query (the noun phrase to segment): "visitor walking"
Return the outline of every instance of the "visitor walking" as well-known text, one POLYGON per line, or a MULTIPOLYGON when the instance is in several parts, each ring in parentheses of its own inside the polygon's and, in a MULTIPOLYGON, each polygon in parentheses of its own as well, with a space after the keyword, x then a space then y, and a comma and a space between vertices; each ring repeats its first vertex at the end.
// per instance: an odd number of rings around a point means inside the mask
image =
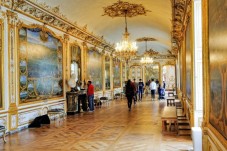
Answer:
POLYGON ((150 83, 151 97, 153 101, 155 100, 155 96, 156 86, 156 82, 155 84, 154 80, 153 78, 151 83, 150 83))
POLYGON ((132 101, 134 94, 134 90, 133 85, 130 79, 127 81, 126 88, 126 95, 128 103, 128 108, 130 112, 131 110, 132 101))

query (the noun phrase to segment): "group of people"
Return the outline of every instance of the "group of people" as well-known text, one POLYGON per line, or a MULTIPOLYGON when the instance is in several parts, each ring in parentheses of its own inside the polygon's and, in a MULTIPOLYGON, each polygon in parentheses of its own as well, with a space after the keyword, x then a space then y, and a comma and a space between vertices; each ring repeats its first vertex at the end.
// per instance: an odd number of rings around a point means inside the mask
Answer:
MULTIPOLYGON (((129 79, 126 84, 125 89, 125 93, 127 98, 128 104, 128 108, 130 112, 131 110, 132 102, 134 99, 134 104, 136 104, 137 100, 139 101, 142 101, 144 88, 144 84, 142 80, 143 79, 139 79, 139 80, 138 84, 134 78, 133 82, 129 79), (137 95, 138 95, 138 99, 137 99, 137 95)), ((89 111, 92 112, 94 111, 94 86, 91 81, 88 81, 87 88, 88 103, 89 105, 89 111)), ((149 84, 149 88, 151 92, 151 96, 152 100, 155 100, 155 95, 157 87, 157 85, 159 85, 158 89, 159 97, 160 99, 161 88, 160 84, 154 81, 154 79, 153 78, 149 84)), ((163 87, 165 90, 165 83, 163 80, 163 87)), ((146 84, 147 86, 147 83, 146 84)))
POLYGON ((161 87, 161 85, 157 79, 155 83, 154 79, 150 80, 152 81, 149 86, 149 87, 151 91, 151 96, 152 100, 155 100, 155 94, 157 89, 158 91, 159 97, 159 99, 161 99, 165 93, 165 87, 166 85, 164 80, 163 83, 163 87, 161 87), (158 89, 157 88, 158 85, 158 89))
MULTIPOLYGON (((142 80, 143 79, 139 79, 139 83, 136 83, 135 78, 133 82, 129 79, 126 84, 125 89, 126 87, 125 93, 127 98, 128 104, 128 108, 130 112, 131 110, 132 102, 134 99, 134 104, 136 104, 137 100, 137 94, 138 92, 139 100, 140 101, 142 101, 142 99, 144 88, 144 84, 142 80)), ((155 98, 155 94, 157 89, 157 85, 158 85, 158 89, 159 99, 161 95, 161 87, 158 81, 155 82, 154 79, 151 79, 151 82, 145 84, 148 85, 151 93, 151 97, 154 102, 155 98)), ((165 83, 163 80, 163 87, 165 90, 165 83)))

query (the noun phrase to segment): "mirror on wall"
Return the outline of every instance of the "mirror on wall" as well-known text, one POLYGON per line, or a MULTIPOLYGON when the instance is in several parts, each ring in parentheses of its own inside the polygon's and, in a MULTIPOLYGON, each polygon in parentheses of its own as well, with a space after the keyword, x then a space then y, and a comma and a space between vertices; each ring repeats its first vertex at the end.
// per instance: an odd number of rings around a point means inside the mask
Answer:
POLYGON ((75 78, 76 83, 77 81, 77 86, 80 86, 81 84, 81 50, 79 46, 75 44, 72 44, 70 47, 71 62, 70 69, 70 73, 71 77, 73 74, 75 78))
POLYGON ((130 78, 131 80, 136 79, 136 83, 137 81, 138 83, 139 79, 142 79, 142 67, 140 66, 134 66, 136 65, 130 67, 130 78))
POLYGON ((175 87, 175 83, 176 85, 175 80, 175 66, 173 65, 167 65, 163 66, 163 75, 162 80, 165 81, 165 89, 170 90, 174 89, 175 87))
POLYGON ((105 86, 106 90, 109 90, 110 88, 110 58, 111 57, 107 56, 105 58, 105 86))
POLYGON ((154 79, 156 82, 158 80, 159 82, 159 65, 157 64, 149 64, 151 65, 146 65, 145 70, 145 76, 146 82, 149 80, 154 79))
POLYGON ((116 58, 114 58, 113 61, 113 84, 114 88, 120 88, 121 86, 121 73, 120 60, 116 58))

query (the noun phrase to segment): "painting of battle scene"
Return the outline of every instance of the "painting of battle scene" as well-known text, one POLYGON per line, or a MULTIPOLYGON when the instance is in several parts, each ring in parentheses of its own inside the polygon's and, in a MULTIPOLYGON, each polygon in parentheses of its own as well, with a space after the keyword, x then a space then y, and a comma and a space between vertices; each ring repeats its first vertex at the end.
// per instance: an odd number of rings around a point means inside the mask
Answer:
POLYGON ((191 46, 191 38, 190 40, 191 36, 190 37, 191 33, 191 25, 189 21, 187 26, 186 33, 186 94, 188 99, 190 100, 191 98, 191 70, 192 72, 191 67, 191 51, 192 53, 191 46))
POLYGON ((102 89, 102 58, 101 54, 97 51, 90 49, 89 48, 87 55, 87 79, 92 81, 93 84, 95 88, 95 91, 101 91, 102 89))
POLYGON ((114 77, 113 78, 114 88, 118 88, 121 87, 121 73, 120 64, 120 60, 116 59, 113 59, 113 73, 114 77))
POLYGON ((227 23, 226 13, 222 13, 226 11, 227 2, 224 0, 209 0, 208 9, 208 13, 209 35, 208 39, 209 39, 209 55, 210 81, 210 103, 209 120, 210 122, 213 126, 218 131, 227 139, 227 58, 226 60, 227 52, 227 45, 226 41, 224 37, 226 37, 227 29, 226 25, 227 23))
POLYGON ((19 63, 20 97, 20 102, 22 103, 30 101, 33 101, 50 98, 63 97, 63 79, 62 81, 63 73, 62 59, 63 57, 62 42, 58 39, 54 37, 51 33, 42 31, 40 28, 29 28, 23 27, 19 29, 19 63))

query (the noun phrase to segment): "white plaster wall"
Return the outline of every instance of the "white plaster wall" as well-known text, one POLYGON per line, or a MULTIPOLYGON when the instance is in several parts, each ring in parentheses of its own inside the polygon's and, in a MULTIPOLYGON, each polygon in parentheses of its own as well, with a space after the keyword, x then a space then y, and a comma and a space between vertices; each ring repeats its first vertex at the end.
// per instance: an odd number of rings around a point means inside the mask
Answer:
POLYGON ((201 0, 196 0, 194 3, 194 44, 195 42, 194 55, 195 61, 194 63, 195 69, 194 82, 195 80, 194 86, 195 84, 194 91, 194 123, 196 127, 201 125, 203 114, 203 87, 202 83, 203 79, 202 70, 202 18, 201 13, 202 15, 201 8, 201 0))

